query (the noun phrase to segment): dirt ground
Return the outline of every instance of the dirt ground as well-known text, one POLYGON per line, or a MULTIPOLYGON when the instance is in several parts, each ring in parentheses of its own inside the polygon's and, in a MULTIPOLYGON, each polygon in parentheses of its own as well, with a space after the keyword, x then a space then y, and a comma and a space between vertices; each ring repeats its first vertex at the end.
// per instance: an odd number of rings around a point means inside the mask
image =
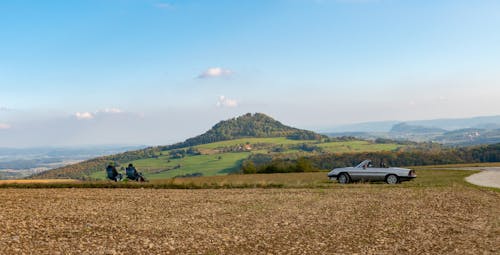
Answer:
POLYGON ((407 189, 395 187, 386 189, 364 188, 334 189, 245 189, 219 190, 85 189, 0 189, 0 254, 222 254, 423 254, 498 254, 500 250, 500 192, 460 187, 407 189))

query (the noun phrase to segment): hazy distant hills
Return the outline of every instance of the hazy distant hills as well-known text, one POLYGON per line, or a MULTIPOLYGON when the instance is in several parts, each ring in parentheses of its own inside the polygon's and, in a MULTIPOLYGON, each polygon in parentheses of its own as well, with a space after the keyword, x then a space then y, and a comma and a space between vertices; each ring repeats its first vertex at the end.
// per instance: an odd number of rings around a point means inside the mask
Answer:
POLYGON ((388 132, 393 133, 425 133, 423 134, 430 133, 442 133, 447 131, 444 129, 433 127, 428 127, 416 125, 412 125, 405 123, 399 123, 394 125, 393 125, 390 131, 388 132))
POLYGON ((500 129, 488 129, 470 128, 468 129, 463 129, 446 132, 434 138, 433 140, 440 143, 447 144, 467 145, 484 144, 492 144, 500 142, 500 129))
POLYGON ((331 129, 331 132, 325 132, 325 134, 335 137, 349 135, 362 138, 377 138, 379 137, 399 140, 424 141, 431 141, 451 145, 463 145, 490 144, 500 142, 500 116, 485 116, 481 117, 454 119, 447 119, 425 120, 400 122, 396 121, 375 122, 371 122, 340 126, 336 128, 331 129))
MULTIPOLYGON (((110 161, 122 164, 133 162, 141 166, 141 162, 147 164, 151 162, 160 168, 154 168, 155 174, 161 175, 180 172, 189 165, 195 164, 195 160, 203 160, 198 166, 206 168, 217 162, 213 172, 226 169, 230 171, 239 168, 239 162, 246 158, 250 152, 241 145, 241 140, 255 142, 251 145, 247 144, 247 147, 266 149, 272 147, 276 143, 299 144, 305 141, 316 141, 327 137, 311 131, 299 129, 285 125, 278 121, 262 113, 251 114, 249 113, 232 119, 221 121, 205 133, 176 144, 163 146, 152 147, 106 156, 94 158, 83 162, 47 171, 33 176, 33 178, 69 178, 96 177, 95 172, 101 172, 110 161), (219 149, 217 143, 223 143, 219 149), (193 159, 186 162, 186 158, 193 159), (210 148, 214 146, 218 148, 210 148), (211 156, 217 154, 218 156, 211 156)), ((141 169, 147 169, 146 165, 142 165, 141 169)))
POLYGON ((48 147, 26 148, 0 148, 0 179, 4 179, 21 178, 36 173, 78 162, 91 158, 119 153, 121 152, 140 149, 146 146, 134 146, 112 145, 103 145, 101 146, 64 147, 48 147))
POLYGON ((405 123, 412 125, 418 125, 428 127, 433 127, 440 128, 451 131, 454 130, 470 128, 483 128, 492 127, 493 129, 500 128, 500 115, 496 116, 486 116, 469 118, 453 119, 441 119, 431 120, 409 121, 405 123))
POLYGON ((404 123, 411 125, 444 129, 449 131, 469 128, 492 129, 496 129, 500 128, 500 115, 495 116, 487 116, 467 118, 447 119, 420 120, 412 121, 399 121, 395 120, 391 121, 384 121, 366 122, 339 126, 331 128, 322 133, 332 133, 355 132, 366 132, 370 133, 383 132, 389 132, 395 124, 404 123))

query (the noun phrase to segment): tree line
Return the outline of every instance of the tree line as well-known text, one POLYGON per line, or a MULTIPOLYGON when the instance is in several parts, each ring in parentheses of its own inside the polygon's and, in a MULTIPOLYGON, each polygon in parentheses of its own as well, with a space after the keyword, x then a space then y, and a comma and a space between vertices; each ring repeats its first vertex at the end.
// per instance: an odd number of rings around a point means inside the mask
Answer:
POLYGON ((272 154, 256 154, 251 156, 242 163, 241 172, 246 174, 255 173, 274 173, 297 172, 304 172, 324 170, 329 170, 340 167, 353 166, 366 159, 371 159, 376 166, 382 161, 389 166, 416 166, 467 163, 500 162, 500 143, 491 145, 457 148, 436 148, 429 150, 424 150, 420 149, 414 150, 387 151, 373 152, 347 153, 324 153, 298 157, 272 154))

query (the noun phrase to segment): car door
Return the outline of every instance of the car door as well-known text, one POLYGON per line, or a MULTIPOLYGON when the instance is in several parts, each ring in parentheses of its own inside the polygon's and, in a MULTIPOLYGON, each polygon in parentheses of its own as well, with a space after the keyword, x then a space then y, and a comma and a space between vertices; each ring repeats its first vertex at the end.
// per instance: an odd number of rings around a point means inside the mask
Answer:
POLYGON ((360 170, 358 176, 360 180, 371 181, 373 181, 378 180, 378 179, 380 175, 380 169, 378 168, 372 167, 369 167, 365 168, 361 168, 361 172, 360 170))
POLYGON ((365 172, 366 172, 364 168, 360 167, 356 167, 349 171, 349 174, 351 178, 353 181, 357 181, 363 179, 366 174, 365 172))
POLYGON ((381 181, 385 180, 385 177, 387 173, 387 169, 385 168, 371 168, 369 172, 369 173, 366 174, 370 176, 366 178, 368 178, 373 181, 381 181))
POLYGON ((362 167, 358 167, 360 168, 356 168, 352 171, 351 178, 354 180, 361 180, 368 181, 375 180, 377 173, 376 169, 372 167, 368 167, 364 168, 362 167))

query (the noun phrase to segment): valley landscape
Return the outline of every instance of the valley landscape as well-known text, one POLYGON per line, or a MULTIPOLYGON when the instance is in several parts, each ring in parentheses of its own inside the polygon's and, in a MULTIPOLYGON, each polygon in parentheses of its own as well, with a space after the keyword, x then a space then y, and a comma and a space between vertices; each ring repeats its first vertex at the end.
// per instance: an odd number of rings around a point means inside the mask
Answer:
POLYGON ((500 142, 500 116, 485 116, 481 117, 458 119, 447 119, 425 120, 401 122, 395 121, 359 123, 331 128, 336 132, 328 131, 324 132, 328 135, 333 137, 346 136, 355 136, 361 138, 370 139, 383 138, 399 140, 409 140, 417 142, 434 142, 450 146, 461 146, 487 144, 492 144, 500 142))
POLYGON ((0 8, 0 255, 35 254, 120 254, 292 254, 467 254, 500 255, 500 61, 500 1, 476 0, 405 1, 401 0, 266 0, 247 1, 153 0, 119 0, 51 1, 2 1, 0 8))
MULTIPOLYGON (((422 150, 439 155, 450 155, 451 151, 438 145, 410 142, 360 140, 353 137, 331 138, 308 131, 288 127, 266 115, 258 113, 246 115, 220 122, 204 134, 173 145, 153 147, 93 159, 36 174, 25 180, 0 182, 0 195, 8 198, 4 203, 5 208, 0 214, 2 235, 0 253, 20 253, 28 251, 39 253, 120 254, 140 253, 157 254, 184 254, 188 253, 209 254, 272 254, 423 253, 495 254, 500 248, 500 194, 499 189, 478 187, 466 182, 464 178, 479 172, 470 170, 450 170, 476 166, 500 167, 497 158, 500 153, 498 146, 483 146, 464 149, 462 153, 473 151, 483 153, 466 164, 433 165, 425 161, 412 168, 417 170, 418 177, 414 180, 393 186, 381 183, 359 183, 343 185, 327 179, 323 163, 339 161, 330 166, 370 156, 385 157, 386 162, 391 162, 391 155, 414 155, 410 162, 418 162, 422 150), (143 172, 149 181, 144 183, 130 182, 113 182, 106 179, 104 168, 112 160, 118 167, 132 163, 143 172)), ((467 156, 447 158, 451 161, 467 160, 467 156)))
POLYGON ((34 174, 72 164, 78 163, 87 159, 104 155, 108 155, 135 149, 141 148, 144 146, 87 146, 83 147, 63 148, 39 147, 41 148, 0 148, 0 180, 5 179, 18 179, 30 176, 34 174))
POLYGON ((391 165, 402 165, 406 166, 463 163, 499 162, 500 144, 486 145, 457 148, 448 148, 437 143, 417 142, 384 139, 366 140, 354 137, 329 137, 310 131, 298 129, 288 126, 262 113, 248 114, 222 121, 203 134, 173 145, 152 147, 94 159, 33 175, 34 179, 66 178, 86 180, 106 180, 105 168, 111 162, 123 171, 125 166, 132 164, 143 173, 145 177, 152 180, 179 177, 207 176, 247 173, 309 172, 330 170, 336 167, 354 165, 369 157, 376 161, 382 160, 391 165))

